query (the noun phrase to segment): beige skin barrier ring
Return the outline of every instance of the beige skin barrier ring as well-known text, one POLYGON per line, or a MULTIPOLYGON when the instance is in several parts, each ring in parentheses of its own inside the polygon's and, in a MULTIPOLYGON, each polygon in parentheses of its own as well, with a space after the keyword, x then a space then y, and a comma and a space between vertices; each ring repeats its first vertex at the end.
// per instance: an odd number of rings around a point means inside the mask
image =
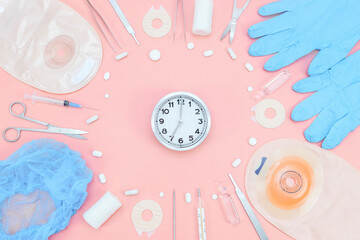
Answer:
POLYGON ((255 112, 255 121, 265 128, 271 128, 269 129, 280 127, 284 121, 286 116, 285 109, 281 102, 278 101, 273 99, 267 99, 262 101, 255 106, 251 110, 255 112), (273 109, 275 112, 275 117, 273 118, 268 118, 266 115, 266 111, 269 109, 273 109))
POLYGON ((136 204, 132 211, 131 218, 134 226, 140 237, 144 231, 145 232, 149 235, 147 236, 150 237, 160 225, 162 221, 163 217, 163 213, 160 205, 156 202, 152 200, 143 200, 136 204), (147 221, 143 219, 142 214, 145 210, 147 210, 151 211, 152 215, 152 219, 148 221, 147 221))
POLYGON ((163 37, 168 34, 171 28, 172 22, 170 16, 165 9, 161 5, 159 9, 154 9, 154 5, 144 17, 143 20, 143 29, 145 33, 151 37, 155 38, 159 38, 163 37), (153 21, 157 19, 158 19, 160 20, 162 24, 159 28, 155 28, 153 25, 153 21))

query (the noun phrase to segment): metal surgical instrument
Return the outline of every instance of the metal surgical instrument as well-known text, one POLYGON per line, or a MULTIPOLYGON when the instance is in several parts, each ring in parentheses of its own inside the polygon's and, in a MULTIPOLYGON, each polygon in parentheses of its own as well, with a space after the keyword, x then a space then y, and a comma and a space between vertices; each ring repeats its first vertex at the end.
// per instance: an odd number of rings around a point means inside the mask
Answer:
POLYGON ((175 40, 176 32, 177 18, 178 6, 180 1, 181 1, 182 5, 183 20, 183 24, 184 38, 185 43, 186 41, 186 32, 185 17, 184 8, 184 4, 183 0, 181 0, 177 0, 176 5, 175 13, 174 26, 173 41, 175 40))
POLYGON ((173 240, 176 240, 176 197, 175 190, 173 190, 173 240))
POLYGON ((80 134, 87 134, 87 132, 85 131, 75 129, 63 128, 52 125, 48 123, 30 118, 25 116, 26 111, 26 107, 24 103, 20 102, 14 102, 10 105, 9 109, 10 113, 15 117, 16 117, 32 122, 42 125, 46 126, 48 128, 43 129, 23 128, 13 127, 9 127, 4 130, 3 134, 3 138, 8 142, 15 142, 20 138, 21 132, 22 131, 27 131, 38 132, 49 133, 62 134, 71 137, 81 139, 87 139, 80 134), (23 109, 23 111, 19 114, 13 113, 12 109, 14 105, 21 105, 23 109), (9 139, 6 135, 6 133, 10 130, 14 130, 17 132, 17 136, 13 139, 9 139))
POLYGON ((235 188, 236 193, 247 214, 251 221, 257 233, 261 240, 267 240, 269 239, 264 231, 252 209, 248 201, 243 193, 238 186, 230 173, 228 175, 232 182, 235 188))
POLYGON ((248 5, 250 1, 251 0, 247 0, 243 7, 239 8, 237 6, 237 1, 239 0, 234 0, 234 4, 233 9, 232 18, 231 20, 224 31, 221 37, 221 41, 222 40, 226 37, 229 32, 230 34, 230 44, 232 44, 235 34, 236 26, 238 18, 240 17, 248 5))
POLYGON ((198 220, 199 236, 199 240, 207 240, 206 233, 205 213, 203 206, 202 207, 201 194, 200 189, 198 189, 198 210, 197 208, 198 220))
POLYGON ((136 42, 139 47, 140 45, 138 41, 135 36, 135 32, 128 21, 121 9, 116 0, 109 0, 110 3, 120 19, 126 29, 131 36, 132 34, 132 36, 136 42))
POLYGON ((106 28, 111 35, 112 37, 115 41, 117 45, 121 48, 121 46, 119 43, 119 42, 109 27, 106 23, 105 21, 99 13, 90 2, 89 0, 86 0, 90 9, 91 13, 97 24, 102 33, 109 44, 113 50, 114 51, 116 52, 116 50, 105 33, 104 29, 101 26, 98 20, 98 17, 102 23, 106 28))

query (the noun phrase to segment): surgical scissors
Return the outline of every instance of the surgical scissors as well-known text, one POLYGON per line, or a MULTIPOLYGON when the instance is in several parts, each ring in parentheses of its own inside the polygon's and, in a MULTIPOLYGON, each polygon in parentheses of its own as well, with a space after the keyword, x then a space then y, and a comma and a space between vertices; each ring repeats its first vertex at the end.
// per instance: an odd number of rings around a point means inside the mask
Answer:
POLYGON ((65 128, 58 127, 45 122, 33 119, 25 116, 26 110, 27 110, 25 104, 21 102, 14 102, 10 105, 9 109, 10 113, 14 116, 22 119, 42 125, 46 126, 48 128, 44 129, 23 128, 19 127, 9 127, 4 130, 3 134, 3 138, 8 142, 15 142, 20 138, 21 132, 22 131, 42 132, 46 133, 50 133, 61 134, 71 137, 81 139, 88 139, 80 135, 88 133, 85 131, 73 129, 65 128), (17 136, 13 139, 9 139, 6 135, 6 133, 10 130, 14 130, 17 132, 17 136), (21 113, 17 114, 12 111, 12 109, 14 105, 21 105, 23 109, 21 113))
POLYGON ((227 35, 230 31, 230 44, 232 44, 235 34, 236 26, 238 18, 239 18, 247 7, 250 1, 251 0, 247 0, 243 7, 239 8, 237 6, 237 1, 239 0, 234 0, 234 4, 233 9, 232 18, 230 22, 227 26, 225 30, 222 35, 220 40, 223 40, 227 35))

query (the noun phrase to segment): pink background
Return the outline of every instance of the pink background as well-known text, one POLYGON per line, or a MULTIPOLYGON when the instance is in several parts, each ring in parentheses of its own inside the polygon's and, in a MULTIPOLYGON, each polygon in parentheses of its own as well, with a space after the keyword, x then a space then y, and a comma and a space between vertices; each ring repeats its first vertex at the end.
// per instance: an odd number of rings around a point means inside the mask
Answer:
MULTIPOLYGON (((50 137, 66 143, 73 149, 81 152, 88 165, 94 172, 94 177, 88 188, 89 195, 85 203, 65 230, 52 236, 51 240, 70 239, 147 239, 146 235, 138 236, 131 222, 130 215, 133 207, 140 200, 153 199, 161 205, 164 215, 163 222, 151 239, 172 239, 172 190, 177 189, 177 239, 198 239, 196 211, 197 203, 196 188, 201 187, 205 207, 208 239, 258 239, 256 233, 238 200, 227 177, 227 173, 231 172, 244 191, 244 174, 247 162, 256 149, 272 139, 288 137, 304 140, 303 132, 311 122, 294 123, 290 118, 292 108, 307 96, 295 93, 291 89, 292 84, 306 76, 306 71, 314 53, 285 68, 292 73, 292 79, 270 97, 281 101, 286 109, 286 120, 282 126, 273 130, 263 128, 251 120, 251 109, 256 103, 247 91, 248 85, 256 89, 278 74, 264 71, 263 65, 269 57, 250 57, 247 52, 253 40, 247 36, 247 29, 253 24, 266 19, 257 14, 258 8, 269 1, 252 1, 238 22, 234 41, 231 47, 239 57, 235 62, 227 55, 228 38, 219 42, 221 34, 231 18, 233 0, 214 0, 213 32, 207 37, 198 37, 191 34, 194 0, 185 0, 186 27, 188 40, 195 43, 195 48, 191 51, 186 48, 182 36, 182 18, 180 14, 176 41, 172 43, 172 31, 162 39, 151 39, 142 31, 142 18, 154 4, 157 8, 162 3, 173 19, 176 1, 144 0, 133 1, 117 0, 133 27, 142 46, 137 46, 132 38, 125 30, 108 1, 92 0, 93 4, 102 15, 121 42, 124 51, 129 52, 129 57, 119 62, 114 60, 115 55, 99 31, 84 0, 63 0, 87 19, 99 33, 104 46, 104 59, 99 72, 93 81, 82 90, 63 96, 54 96, 101 109, 98 113, 90 110, 69 109, 43 104, 33 104, 29 101, 25 102, 28 108, 27 115, 59 126, 88 130, 87 141, 78 140, 59 135, 50 135, 25 132, 17 143, 8 143, 0 138, 0 159, 5 159, 22 145, 34 139, 50 137), (151 130, 150 119, 154 106, 164 95, 175 91, 187 91, 198 95, 207 105, 211 113, 212 124, 209 136, 199 147, 188 152, 174 152, 163 147, 156 139, 151 130), (92 229, 82 218, 82 214, 96 202, 107 191, 111 191, 122 201, 123 207, 98 230, 92 229), (231 192, 242 222, 235 226, 226 222, 219 200, 211 200, 211 194, 216 193, 215 180, 222 180, 231 192), (154 63, 148 58, 151 49, 160 49, 162 56, 161 61, 154 63), (127 198, 122 191, 133 188, 138 188, 141 194, 127 198), (101 119, 88 126, 85 120, 97 113, 101 119), (194 202, 186 205, 184 198, 185 192, 192 192, 194 202), (202 54, 207 49, 214 49, 214 56, 205 59, 202 54), (104 152, 103 158, 94 158, 91 154, 94 149, 104 152), (237 158, 243 159, 241 166, 235 169, 230 164, 237 158), (104 172, 108 182, 102 185, 96 176, 104 172), (256 68, 251 74, 243 67, 248 61, 256 68), (247 141, 251 136, 258 139, 257 146, 250 146, 247 141), (106 81, 102 78, 105 72, 111 72, 111 79, 106 81), (164 199, 158 196, 162 190, 165 194, 164 199), (106 93, 110 95, 109 99, 103 98, 106 93)), ((4 128, 10 126, 32 126, 31 123, 12 117, 7 109, 12 101, 23 100, 24 93, 32 93, 34 89, 13 78, 4 71, 0 70, 1 93, 0 98, 0 126, 4 128)), ((360 130, 358 129, 333 151, 360 170, 359 152, 360 130)), ((260 221, 270 239, 291 239, 285 235, 257 214, 260 221)), ((240 0, 238 6, 242 5, 245 1, 240 0)))

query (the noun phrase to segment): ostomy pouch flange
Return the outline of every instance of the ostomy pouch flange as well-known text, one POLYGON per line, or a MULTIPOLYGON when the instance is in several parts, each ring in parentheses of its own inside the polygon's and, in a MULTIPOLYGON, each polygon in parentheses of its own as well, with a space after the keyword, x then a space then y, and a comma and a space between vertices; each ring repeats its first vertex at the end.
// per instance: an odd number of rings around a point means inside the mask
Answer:
POLYGON ((99 69, 102 59, 102 47, 101 42, 96 32, 88 22, 72 9, 60 1, 54 0, 0 0, 0 66, 14 77, 23 82, 31 86, 47 92, 60 94, 73 92, 87 85, 93 78, 99 69))
POLYGON ((264 145, 252 157, 247 167, 245 183, 248 196, 255 209, 265 218, 276 227, 295 239, 327 239, 357 239, 360 235, 360 189, 354 186, 360 182, 360 172, 354 168, 343 159, 331 152, 305 142, 291 139, 279 139, 264 145))

